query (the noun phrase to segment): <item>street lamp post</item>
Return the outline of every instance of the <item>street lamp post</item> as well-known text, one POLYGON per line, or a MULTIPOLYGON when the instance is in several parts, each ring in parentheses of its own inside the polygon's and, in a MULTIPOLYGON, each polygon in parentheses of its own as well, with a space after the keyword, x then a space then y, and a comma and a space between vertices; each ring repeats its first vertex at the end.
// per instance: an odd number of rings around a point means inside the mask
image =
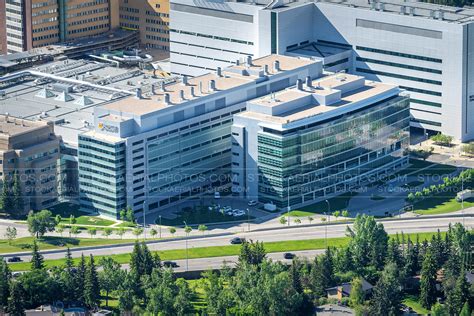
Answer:
POLYGON ((185 239, 186 255, 186 271, 188 271, 188 236, 187 227, 188 227, 186 222, 184 220, 185 228, 186 237, 185 239))
POLYGON ((250 231, 250 223, 249 212, 249 208, 247 208, 247 217, 248 231, 250 231))
POLYGON ((328 200, 326 198, 325 202, 327 203, 328 207, 328 211, 327 212, 329 216, 328 219, 329 222, 330 220, 330 213, 331 215, 330 210, 330 204, 328 200))
POLYGON ((146 199, 143 203, 143 228, 144 236, 144 240, 146 240, 146 199))
POLYGON ((162 224, 161 219, 161 215, 159 215, 159 237, 161 240, 162 236, 162 229, 161 224, 162 226, 161 222, 162 224))
POLYGON ((326 198, 325 202, 327 203, 328 207, 327 215, 325 212, 325 216, 327 216, 327 220, 325 226, 325 247, 327 250, 327 229, 328 223, 330 219, 330 204, 328 200, 326 198))
POLYGON ((290 226, 290 177, 288 177, 287 184, 288 184, 287 189, 287 225, 290 226))

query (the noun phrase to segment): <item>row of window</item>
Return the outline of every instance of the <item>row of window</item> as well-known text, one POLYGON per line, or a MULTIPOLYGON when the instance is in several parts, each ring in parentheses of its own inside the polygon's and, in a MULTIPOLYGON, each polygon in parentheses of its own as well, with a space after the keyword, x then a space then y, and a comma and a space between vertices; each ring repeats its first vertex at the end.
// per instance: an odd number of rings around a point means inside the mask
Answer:
POLYGON ((442 85, 442 83, 443 82, 434 80, 415 77, 387 72, 374 70, 362 68, 356 68, 356 71, 359 72, 371 74, 380 75, 400 79, 413 81, 420 82, 437 85, 442 85))
POLYGON ((243 44, 248 45, 254 45, 254 43, 250 41, 246 41, 229 38, 212 35, 200 33, 191 32, 187 31, 172 29, 169 31, 176 33, 195 36, 199 37, 210 38, 217 40, 218 40, 243 44))
POLYGON ((199 45, 195 44, 182 42, 176 41, 169 41, 172 43, 180 44, 185 45, 202 48, 225 52, 238 54, 241 55, 254 56, 253 54, 242 52, 225 49, 199 45))
POLYGON ((370 58, 356 57, 356 60, 359 61, 369 63, 379 64, 394 67, 407 69, 420 71, 425 72, 438 74, 442 74, 442 71, 437 69, 433 69, 429 68, 410 65, 391 62, 373 59, 370 58))
POLYGON ((424 61, 428 61, 438 63, 442 63, 442 59, 435 58, 417 55, 398 52, 372 48, 360 46, 356 46, 356 49, 369 52, 382 54, 394 56, 420 60, 424 61))
POLYGON ((206 56, 202 56, 193 54, 183 53, 184 52, 169 51, 172 53, 180 55, 193 57, 196 58, 205 59, 214 61, 218 61, 226 63, 235 64, 235 61, 226 60, 222 59, 214 58, 206 56))

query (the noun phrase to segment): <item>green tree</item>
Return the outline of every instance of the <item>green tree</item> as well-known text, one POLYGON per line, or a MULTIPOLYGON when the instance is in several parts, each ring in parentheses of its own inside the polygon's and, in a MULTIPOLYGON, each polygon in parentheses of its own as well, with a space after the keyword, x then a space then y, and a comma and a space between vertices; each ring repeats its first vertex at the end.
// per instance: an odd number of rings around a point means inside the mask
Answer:
POLYGON ((86 278, 87 270, 87 266, 85 258, 83 254, 82 253, 80 261, 77 268, 76 279, 76 289, 75 299, 80 302, 85 304, 85 298, 84 293, 86 278))
POLYGON ((37 238, 41 238, 48 232, 54 231, 56 224, 55 220, 52 217, 52 213, 48 210, 43 210, 36 213, 32 211, 28 214, 27 221, 28 225, 28 229, 31 234, 37 238))
POLYGON ((115 230, 115 234, 117 234, 122 240, 124 233, 125 235, 126 229, 122 227, 121 227, 122 228, 117 228, 119 229, 115 230))
POLYGON ((420 302, 423 307, 430 309, 432 305, 436 302, 436 274, 437 270, 436 265, 436 261, 430 249, 429 249, 425 256, 423 261, 421 273, 420 290, 420 302))
POLYGON ((8 265, 4 260, 0 260, 0 315, 2 312, 6 312, 5 309, 8 303, 8 299, 10 295, 9 289, 10 290, 11 273, 8 265))
POLYGON ((286 217, 285 216, 281 216, 279 220, 280 224, 284 225, 288 224, 286 223, 288 222, 286 217))
POLYGON ((126 221, 127 219, 127 211, 124 209, 122 209, 121 211, 120 209, 119 216, 122 221, 126 221))
POLYGON ((128 205, 126 213, 126 217, 127 221, 129 221, 131 223, 135 223, 135 215, 133 209, 129 206, 128 205))
POLYGON ((79 227, 75 226, 71 226, 73 227, 70 227, 69 232, 71 236, 71 234, 74 235, 76 238, 77 236, 80 232, 79 227))
POLYGON ((9 313, 9 315, 14 316, 21 316, 26 315, 25 311, 25 307, 23 301, 25 293, 23 286, 18 282, 11 282, 10 291, 10 296, 8 300, 8 305, 7 309, 9 313))
POLYGON ((462 269, 456 281, 453 289, 447 296, 446 300, 446 304, 448 311, 451 315, 458 315, 463 307, 464 303, 469 299, 469 286, 467 282, 464 269, 462 269))
POLYGON ((347 210, 343 210, 342 212, 342 216, 347 218, 348 216, 349 218, 349 211, 347 210))
POLYGON ((6 174, 3 181, 1 198, 2 208, 5 212, 11 215, 15 215, 13 202, 12 187, 12 183, 9 179, 8 180, 6 174))
POLYGON ((258 242, 258 241, 254 243, 253 240, 248 241, 244 240, 242 244, 238 260, 240 264, 247 264, 258 265, 262 263, 266 256, 264 247, 263 242, 258 242))
POLYGON ((431 316, 447 316, 449 315, 445 307, 439 303, 437 303, 433 305, 431 309, 431 316))
POLYGON ((138 239, 138 238, 142 233, 143 235, 143 228, 142 228, 136 227, 138 228, 135 228, 132 230, 133 236, 134 234, 137 239, 138 239))
POLYGON ((72 214, 71 213, 69 220, 69 224, 72 225, 76 224, 77 221, 74 215, 72 214))
POLYGON ((381 269, 384 264, 388 246, 388 236, 382 224, 376 222, 373 216, 369 216, 364 214, 365 215, 358 215, 355 220, 352 229, 348 227, 347 230, 348 234, 351 238, 349 246, 353 254, 355 267, 359 271, 368 265, 372 265, 377 269, 381 269))
POLYGON ((58 224, 55 229, 56 232, 60 233, 61 236, 61 238, 65 229, 65 226, 62 224, 58 224))
POLYGON ((23 213, 24 207, 23 195, 22 192, 20 180, 18 171, 15 171, 13 179, 13 201, 12 199, 13 208, 15 211, 17 215, 23 213))
POLYGON ((341 212, 339 211, 335 211, 334 210, 333 215, 336 219, 337 221, 337 219, 341 214, 341 212))
POLYGON ((177 316, 181 316, 190 315, 193 311, 193 306, 191 302, 193 298, 193 294, 189 287, 188 282, 181 278, 176 281, 177 293, 173 306, 177 316))
POLYGON ((365 300, 365 293, 363 289, 363 286, 362 279, 358 277, 357 277, 352 280, 351 285, 351 289, 350 298, 349 298, 351 306, 355 308, 356 306, 364 304, 365 300))
POLYGON ((398 268, 394 263, 388 263, 385 267, 378 282, 375 285, 372 298, 370 302, 370 315, 386 316, 393 315, 397 315, 400 313, 401 291, 401 285, 399 281, 398 268))
POLYGON ((152 238, 155 238, 158 233, 156 229, 152 228, 150 231, 150 234, 152 238))
POLYGON ((96 268, 92 254, 91 253, 88 263, 86 271, 84 287, 84 301, 87 307, 92 308, 98 306, 100 302, 100 290, 99 281, 96 268))
POLYGON ((467 301, 466 301, 463 306, 459 315, 460 316, 471 316, 471 310, 469 305, 467 301))
POLYGON ((36 240, 34 240, 33 243, 32 255, 31 262, 31 266, 32 270, 39 269, 43 269, 44 267, 44 260, 43 256, 39 253, 39 248, 36 240))
POLYGON ((76 275, 76 271, 73 260, 71 252, 69 246, 66 251, 65 257, 64 268, 61 274, 61 278, 63 286, 64 300, 68 302, 71 302, 75 300, 77 276, 76 275))
POLYGON ((176 232, 176 228, 172 227, 171 228, 170 226, 169 231, 172 236, 174 236, 174 235, 176 232))
POLYGON ((199 230, 202 234, 206 233, 204 232, 209 228, 205 225, 202 224, 198 226, 198 232, 199 230))
POLYGON ((109 296, 111 292, 118 290, 124 276, 123 274, 123 270, 121 270, 121 265, 112 258, 110 257, 104 257, 100 259, 100 264, 102 267, 102 271, 100 271, 98 276, 99 278, 100 287, 105 293, 106 306, 108 306, 109 300, 109 296))
POLYGON ((453 137, 451 136, 445 135, 441 133, 439 133, 429 138, 436 144, 442 146, 451 146, 453 139, 453 137))
POLYGON ((308 217, 309 224, 311 224, 314 219, 313 217, 309 216, 308 217))
POLYGON ((471 142, 471 143, 463 145, 462 147, 462 151, 465 153, 469 154, 470 155, 474 154, 474 142, 471 142))
POLYGON ((87 227, 87 230, 91 238, 97 234, 97 229, 93 227, 89 227, 88 229, 87 227))
POLYGON ((111 235, 113 231, 112 228, 104 228, 102 232, 102 235, 106 237, 108 239, 110 235, 111 235))
POLYGON ((59 284, 56 279, 52 278, 48 272, 44 269, 36 269, 24 273, 17 279, 22 285, 25 291, 23 298, 26 308, 35 308, 40 305, 48 303, 52 301, 56 298, 62 299, 61 294, 61 288, 59 284))
POLYGON ((333 285, 333 281, 334 269, 332 260, 332 256, 331 252, 329 248, 327 248, 325 253, 320 256, 315 258, 312 266, 311 273, 311 287, 313 291, 316 296, 321 297, 325 295, 325 289, 333 285))
POLYGON ((61 215, 57 214, 55 217, 56 226, 57 225, 59 225, 61 223, 62 219, 61 215))
POLYGON ((192 232, 192 227, 186 225, 184 228, 184 230, 187 236, 188 235, 192 232))
POLYGON ((9 246, 10 244, 11 246, 12 241, 16 238, 17 234, 17 229, 15 227, 9 226, 6 229, 5 237, 7 238, 9 246))

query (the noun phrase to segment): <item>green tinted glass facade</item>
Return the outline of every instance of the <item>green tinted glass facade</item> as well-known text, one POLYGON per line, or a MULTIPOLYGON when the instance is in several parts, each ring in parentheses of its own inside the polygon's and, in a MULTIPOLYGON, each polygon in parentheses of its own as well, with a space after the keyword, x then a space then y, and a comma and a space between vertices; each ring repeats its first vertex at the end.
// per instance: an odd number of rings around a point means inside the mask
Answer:
POLYGON ((285 132, 283 136, 262 130, 258 137, 259 200, 263 202, 272 201, 279 207, 287 207, 289 191, 289 205, 301 204, 337 192, 344 192, 357 185, 372 181, 378 176, 406 163, 407 159, 405 153, 409 143, 409 100, 405 97, 397 97, 389 101, 377 104, 358 112, 350 113, 336 119, 305 129, 300 128, 293 133, 285 132))
POLYGON ((81 207, 85 208, 91 211, 97 211, 102 214, 114 217, 118 217, 118 210, 126 208, 126 170, 125 143, 112 144, 85 136, 79 136, 79 148, 78 152, 79 162, 79 175, 80 197, 81 207))

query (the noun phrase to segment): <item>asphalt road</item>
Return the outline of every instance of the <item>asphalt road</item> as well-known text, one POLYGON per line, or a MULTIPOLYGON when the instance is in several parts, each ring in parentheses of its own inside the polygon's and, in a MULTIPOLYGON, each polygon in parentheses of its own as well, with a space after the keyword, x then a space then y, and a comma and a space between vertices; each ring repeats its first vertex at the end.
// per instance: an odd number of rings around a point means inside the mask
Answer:
MULTIPOLYGON (((281 228, 263 231, 254 231, 236 234, 237 236, 259 241, 268 242, 291 240, 301 240, 323 238, 341 237, 345 236, 347 224, 335 224, 337 225, 301 227, 293 226, 289 228, 281 228)), ((438 218, 430 218, 402 219, 395 221, 383 221, 384 227, 389 234, 393 234, 397 232, 412 233, 417 233, 441 230, 447 230, 449 223, 462 222, 462 217, 442 217, 438 218)), ((132 253, 133 246, 128 246, 112 247, 103 246, 93 249, 71 249, 72 257, 79 257, 82 253, 87 256, 90 254, 96 255, 109 255, 127 253, 132 253)), ((229 241, 233 236, 205 236, 188 240, 188 248, 229 245, 229 241)), ((158 243, 149 244, 150 250, 161 250, 184 249, 186 246, 185 240, 175 240, 173 241, 165 241, 158 243)), ((45 259, 55 259, 64 258, 64 251, 56 253, 44 253, 45 259)), ((474 217, 465 217, 464 225, 468 228, 474 227, 474 217)), ((21 259, 30 261, 30 255, 23 255, 21 259)))

